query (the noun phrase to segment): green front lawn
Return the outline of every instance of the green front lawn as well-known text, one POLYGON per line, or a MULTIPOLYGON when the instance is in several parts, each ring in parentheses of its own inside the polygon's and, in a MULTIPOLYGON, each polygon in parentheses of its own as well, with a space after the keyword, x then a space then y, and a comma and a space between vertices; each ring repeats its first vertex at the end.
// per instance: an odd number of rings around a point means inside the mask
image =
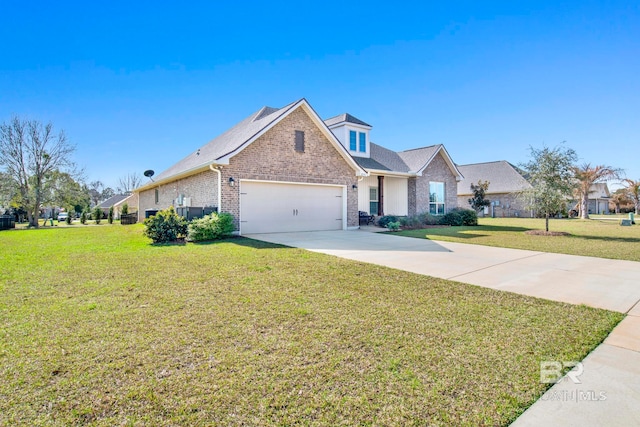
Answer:
POLYGON ((508 425, 548 387, 539 382, 539 363, 544 360, 572 361, 584 358, 624 316, 618 313, 558 303, 442 280, 241 238, 210 244, 153 246, 141 235, 142 226, 100 225, 0 232, 0 421, 0 425, 325 425, 508 425))
POLYGON ((567 232, 571 236, 542 236, 524 234, 528 230, 544 230, 544 219, 508 218, 480 218, 478 227, 451 227, 401 231, 398 235, 436 240, 548 252, 636 261, 640 261, 640 225, 620 226, 619 220, 601 219, 584 220, 578 219, 550 219, 549 230, 567 232))

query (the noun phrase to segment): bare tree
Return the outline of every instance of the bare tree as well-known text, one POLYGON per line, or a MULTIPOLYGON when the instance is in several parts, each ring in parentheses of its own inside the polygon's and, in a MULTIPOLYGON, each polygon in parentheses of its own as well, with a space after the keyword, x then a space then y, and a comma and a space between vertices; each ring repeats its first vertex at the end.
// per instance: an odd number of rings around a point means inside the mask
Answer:
POLYGON ((55 134, 52 122, 44 125, 36 120, 23 120, 15 116, 7 123, 0 124, 0 166, 4 168, 4 172, 10 176, 15 185, 19 204, 26 209, 30 226, 38 227, 38 219, 43 187, 48 175, 55 170, 61 169, 73 170, 75 166, 70 157, 76 149, 68 140, 63 130, 55 134))
POLYGON ((130 194, 133 190, 141 185, 143 180, 142 176, 134 172, 135 173, 129 173, 124 176, 119 178, 117 189, 118 193, 123 194, 130 194))
POLYGON ((103 199, 103 197, 102 190, 104 186, 102 182, 98 180, 89 183, 89 193, 92 201, 94 205, 98 205, 103 199))
POLYGON ((580 166, 576 166, 572 167, 573 173, 577 183, 576 191, 579 197, 580 215, 582 219, 589 219, 588 208, 589 195, 593 184, 606 181, 617 178, 622 172, 621 170, 610 166, 600 165, 592 166, 588 162, 580 166))

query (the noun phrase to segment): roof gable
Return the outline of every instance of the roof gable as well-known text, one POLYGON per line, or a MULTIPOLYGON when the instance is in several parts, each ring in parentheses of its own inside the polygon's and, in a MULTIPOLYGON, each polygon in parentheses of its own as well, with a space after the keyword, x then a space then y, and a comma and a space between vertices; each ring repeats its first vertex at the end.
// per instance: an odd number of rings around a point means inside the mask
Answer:
POLYGON ((355 171, 357 175, 366 175, 365 171, 359 166, 304 98, 280 108, 264 107, 243 120, 222 134, 212 140, 155 177, 153 182, 141 187, 136 191, 153 187, 159 183, 185 176, 206 169, 212 164, 228 164, 229 159, 236 155, 287 116, 298 108, 302 108, 335 148, 355 171))
POLYGON ((126 195, 118 194, 120 195, 115 195, 109 198, 98 205, 98 207, 103 208, 109 208, 114 205, 115 205, 129 197, 130 197, 130 195, 126 195))
POLYGON ((398 154, 410 168, 410 170, 418 175, 422 175, 423 172, 437 155, 441 154, 452 173, 456 178, 457 182, 464 178, 463 174, 459 170, 442 144, 437 145, 404 151, 398 153, 398 154))

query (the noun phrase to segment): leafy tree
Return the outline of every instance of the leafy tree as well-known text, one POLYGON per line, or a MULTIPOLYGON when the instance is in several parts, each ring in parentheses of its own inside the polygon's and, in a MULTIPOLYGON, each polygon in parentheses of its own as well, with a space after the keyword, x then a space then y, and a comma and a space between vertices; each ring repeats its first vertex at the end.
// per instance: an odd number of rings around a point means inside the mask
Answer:
POLYGON ((107 200, 112 197, 116 194, 114 190, 110 187, 106 187, 102 192, 101 196, 102 198, 102 200, 107 200))
POLYGON ((56 170, 48 174, 42 192, 42 203, 51 205, 60 206, 67 208, 69 212, 79 211, 90 205, 90 196, 87 187, 76 181, 73 176, 67 173, 56 170))
POLYGON ((143 180, 142 176, 136 173, 129 173, 124 176, 119 178, 117 189, 119 194, 126 194, 126 195, 130 194, 133 190, 141 185, 143 180))
POLYGON ((0 124, 0 166, 11 179, 12 184, 16 191, 14 203, 25 208, 27 212, 30 226, 38 227, 38 218, 43 196, 43 188, 48 175, 55 170, 73 169, 74 165, 70 157, 76 149, 68 140, 63 130, 55 134, 53 124, 49 122, 45 125, 36 120, 23 120, 15 116, 7 123, 0 124))
POLYGON ((620 177, 621 170, 610 166, 600 165, 592 166, 588 163, 579 166, 575 166, 572 168, 577 185, 576 192, 579 198, 579 208, 581 219, 589 219, 588 206, 589 195, 593 184, 606 181, 620 177))
POLYGON ((577 157, 576 152, 572 149, 559 146, 551 148, 545 146, 541 149, 530 148, 530 161, 521 165, 525 171, 532 188, 522 191, 519 196, 534 210, 545 216, 545 230, 549 232, 549 217, 563 210, 566 206, 567 200, 571 198, 575 188, 573 171, 573 167, 577 157))
POLYGON ((99 225, 101 221, 103 213, 102 210, 99 206, 96 206, 93 211, 93 215, 95 223, 99 225))
POLYGON ((640 180, 624 179, 623 180, 624 185, 625 183, 626 193, 630 200, 631 199, 635 207, 635 213, 636 215, 640 214, 640 180))
POLYGON ((491 201, 485 198, 485 194, 489 187, 489 181, 483 181, 479 180, 477 185, 472 183, 470 186, 470 188, 473 194, 472 198, 468 199, 468 203, 471 205, 472 209, 478 212, 482 211, 484 207, 489 206, 491 201))
POLYGON ((114 219, 114 209, 113 205, 112 205, 109 210, 107 218, 109 224, 112 224, 114 219))

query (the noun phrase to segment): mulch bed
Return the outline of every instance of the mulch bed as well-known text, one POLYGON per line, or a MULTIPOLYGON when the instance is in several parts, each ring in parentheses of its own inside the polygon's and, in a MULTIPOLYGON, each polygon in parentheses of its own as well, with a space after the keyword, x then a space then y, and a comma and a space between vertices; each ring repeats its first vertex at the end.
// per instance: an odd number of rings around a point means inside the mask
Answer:
POLYGON ((552 231, 536 230, 528 230, 524 232, 526 233, 524 234, 530 235, 551 236, 569 236, 570 234, 571 233, 563 232, 552 231))

